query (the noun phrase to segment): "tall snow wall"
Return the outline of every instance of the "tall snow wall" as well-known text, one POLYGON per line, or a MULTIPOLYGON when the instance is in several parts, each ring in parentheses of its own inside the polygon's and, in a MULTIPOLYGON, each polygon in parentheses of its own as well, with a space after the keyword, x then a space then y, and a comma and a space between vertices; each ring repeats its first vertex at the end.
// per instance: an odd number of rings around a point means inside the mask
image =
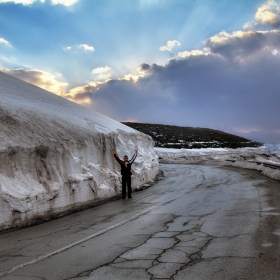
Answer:
POLYGON ((154 144, 151 137, 130 128, 111 119, 37 87, 0 72, 0 230, 30 224, 37 220, 51 217, 75 209, 90 205, 121 193, 121 181, 119 165, 113 157, 110 149, 114 148, 122 158, 126 153, 130 158, 139 147, 139 153, 132 167, 132 189, 153 179, 158 174, 158 158, 153 149, 154 144))

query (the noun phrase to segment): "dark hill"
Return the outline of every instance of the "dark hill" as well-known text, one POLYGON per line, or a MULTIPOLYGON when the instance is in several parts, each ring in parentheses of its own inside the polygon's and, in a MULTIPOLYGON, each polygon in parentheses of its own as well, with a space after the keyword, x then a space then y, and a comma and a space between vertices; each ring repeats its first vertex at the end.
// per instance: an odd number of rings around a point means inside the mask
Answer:
POLYGON ((262 143, 256 142, 231 134, 216 130, 206 128, 186 127, 174 126, 170 125, 154 124, 140 123, 126 122, 122 123, 126 125, 141 132, 151 136, 154 139, 156 148, 157 147, 174 148, 189 148, 187 149, 196 148, 217 148, 221 147, 228 148, 254 147, 258 147, 262 145, 262 143))

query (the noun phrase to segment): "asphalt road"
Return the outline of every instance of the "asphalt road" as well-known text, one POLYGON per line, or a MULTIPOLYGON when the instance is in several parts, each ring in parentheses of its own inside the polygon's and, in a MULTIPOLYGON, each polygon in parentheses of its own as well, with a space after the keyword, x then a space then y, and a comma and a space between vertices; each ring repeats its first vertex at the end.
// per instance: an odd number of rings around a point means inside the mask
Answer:
POLYGON ((166 176, 154 186, 142 192, 134 193, 132 199, 114 201, 43 224, 11 232, 0 234, 0 278, 17 280, 58 279, 74 279, 81 280, 98 279, 102 280, 109 279, 190 279, 194 280, 207 279, 280 279, 280 209, 280 182, 265 177, 256 171, 241 169, 206 166, 165 164, 160 166, 166 176))

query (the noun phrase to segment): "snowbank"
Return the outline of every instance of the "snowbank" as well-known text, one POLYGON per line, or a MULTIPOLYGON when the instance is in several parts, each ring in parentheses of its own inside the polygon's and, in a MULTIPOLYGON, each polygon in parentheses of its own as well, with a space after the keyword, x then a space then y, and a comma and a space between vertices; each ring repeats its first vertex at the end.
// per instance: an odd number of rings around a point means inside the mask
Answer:
POLYGON ((280 144, 265 144, 265 147, 271 152, 279 152, 280 150, 280 144))
POLYGON ((217 148, 195 149, 178 149, 154 148, 161 162, 168 163, 180 163, 197 164, 202 163, 226 166, 227 165, 244 168, 260 170, 265 175, 274 179, 280 180, 280 170, 265 166, 265 164, 271 164, 280 166, 280 153, 279 149, 280 145, 265 144, 264 146, 257 148, 243 148, 235 149, 217 148))
POLYGON ((154 151, 152 138, 115 121, 44 90, 0 72, 0 214, 0 230, 20 225, 32 223, 37 219, 46 218, 59 213, 79 208, 116 195, 120 193, 121 189, 119 166, 110 151, 113 147, 121 157, 125 154, 132 156, 136 148, 139 147, 139 155, 133 165, 132 189, 153 179, 158 174, 158 158, 154 151))

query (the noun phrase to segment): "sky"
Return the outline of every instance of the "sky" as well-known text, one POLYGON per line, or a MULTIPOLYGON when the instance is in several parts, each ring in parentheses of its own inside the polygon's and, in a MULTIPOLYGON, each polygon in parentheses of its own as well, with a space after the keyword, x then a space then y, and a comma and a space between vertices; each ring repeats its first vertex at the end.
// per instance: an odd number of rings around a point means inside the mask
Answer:
POLYGON ((0 70, 11 75, 38 86, 119 121, 129 121, 209 128, 220 130, 242 136, 252 140, 269 143, 280 143, 280 0, 153 0, 0 0, 0 70))

